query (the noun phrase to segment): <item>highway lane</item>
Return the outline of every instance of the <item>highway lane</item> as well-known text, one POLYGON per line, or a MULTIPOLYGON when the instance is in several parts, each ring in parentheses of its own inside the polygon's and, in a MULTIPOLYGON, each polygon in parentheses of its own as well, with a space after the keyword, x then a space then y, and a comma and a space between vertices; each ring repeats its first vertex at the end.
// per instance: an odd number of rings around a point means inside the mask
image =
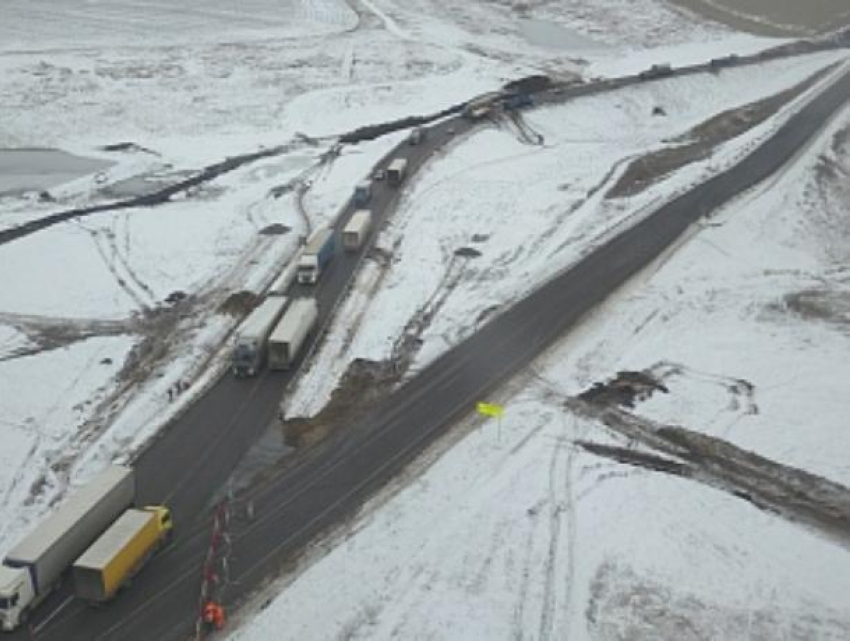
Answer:
MULTIPOLYGON (((145 616, 147 603, 157 599, 167 602, 178 620, 190 619, 196 611, 201 579, 201 568, 212 526, 209 511, 215 493, 226 484, 232 471, 247 451, 277 418, 282 392, 322 335, 321 329, 311 336, 311 343, 299 356, 290 372, 262 371, 256 378, 236 379, 227 371, 176 420, 144 449, 135 462, 139 504, 167 503, 175 514, 176 536, 172 548, 154 558, 134 581, 133 589, 122 594, 106 608, 94 611, 79 603, 69 601, 70 589, 65 585, 35 613, 32 624, 42 638, 94 639, 122 620, 133 621, 145 616)), ((375 222, 364 251, 355 254, 344 252, 341 246, 341 229, 357 207, 349 202, 341 213, 337 225, 337 249, 334 259, 316 287, 295 285, 290 292, 293 296, 316 296, 320 309, 320 328, 327 324, 351 283, 358 264, 399 197, 399 189, 382 180, 373 182, 373 195, 368 206, 373 212, 375 222)), ((387 155, 378 165, 385 167, 391 157, 407 157, 413 172, 450 138, 432 137, 413 147, 404 143, 387 155)), ((148 627, 137 638, 147 638, 148 627)), ((26 639, 25 632, 13 636, 26 639)))
MULTIPOLYGON (((677 237, 700 213, 716 206, 745 186, 773 172, 836 106, 847 94, 847 78, 780 132, 781 141, 765 143, 756 160, 747 159, 733 172, 727 172, 678 199, 607 246, 497 318, 457 348, 436 361, 370 417, 335 436, 264 489, 258 500, 258 514, 273 514, 235 539, 234 570, 241 577, 240 592, 252 587, 323 528, 355 510, 362 500, 394 474, 469 408, 471 402, 523 364, 677 237)), ((149 638, 155 628, 159 638, 184 638, 196 609, 207 524, 203 510, 213 491, 224 483, 236 462, 275 416, 278 398, 289 376, 267 372, 256 379, 238 382, 227 375, 180 419, 180 424, 157 439, 138 461, 142 497, 147 501, 171 500, 180 530, 175 549, 156 558, 128 591, 109 607, 95 612, 73 603, 60 610, 45 608, 45 616, 55 615, 38 638, 149 638), (243 404, 246 390, 255 401, 243 404)), ((325 315, 346 286, 357 257, 339 253, 318 294, 325 315)), ((422 147, 401 148, 417 164, 447 139, 450 126, 460 135, 471 125, 460 121, 435 126, 422 147)), ((383 213, 397 196, 394 189, 379 185, 373 206, 383 213)))
MULTIPOLYGON (((539 354, 548 345, 630 277, 650 263, 700 217, 779 169, 850 95, 850 75, 846 75, 803 112, 794 118, 755 153, 733 168, 677 198, 499 316, 453 350, 442 356, 368 417, 332 439, 319 456, 312 457, 285 471, 257 497, 257 521, 234 531, 232 574, 238 584, 229 590, 234 597, 258 586, 324 530, 354 513, 361 504, 473 407, 473 403, 539 354)), ((167 604, 162 604, 163 616, 172 610, 167 604)), ((167 638, 181 639, 180 629, 167 638)), ((146 614, 158 618, 158 609, 146 614)))
POLYGON ((343 457, 330 457, 333 466, 322 470, 312 461, 309 467, 315 479, 313 485, 291 492, 304 470, 288 470, 268 489, 262 521, 236 534, 233 570, 242 590, 258 584, 324 529, 353 513, 363 501, 398 472, 459 417, 473 410, 474 402, 536 356, 591 308, 654 259, 703 215, 777 171, 799 149, 850 96, 850 73, 846 75, 749 157, 730 170, 679 197, 513 307, 428 368, 389 400, 389 406, 351 430, 361 432, 343 457), (432 387, 422 393, 425 384, 432 387))

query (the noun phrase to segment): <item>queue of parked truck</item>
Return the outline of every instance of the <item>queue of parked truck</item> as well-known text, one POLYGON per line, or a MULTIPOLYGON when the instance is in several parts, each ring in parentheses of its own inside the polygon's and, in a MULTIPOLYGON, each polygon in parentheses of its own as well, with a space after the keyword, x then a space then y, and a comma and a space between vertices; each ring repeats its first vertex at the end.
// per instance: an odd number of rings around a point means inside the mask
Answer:
MULTIPOLYGON (((26 623, 31 612, 70 574, 73 595, 91 604, 103 604, 117 595, 171 537, 173 529, 172 514, 164 505, 136 506, 136 490, 133 469, 113 464, 72 494, 6 555, 0 566, 0 629, 10 631, 26 623)), ((304 289, 317 287, 337 252, 337 230, 328 227, 319 229, 305 239, 290 263, 274 281, 263 299, 247 316, 237 330, 231 354, 231 370, 236 377, 255 377, 264 367, 272 370, 286 370, 293 367, 318 323, 319 313, 317 298, 306 293, 304 289)), ((355 210, 339 233, 342 252, 355 253, 362 249, 373 227, 372 211, 367 208, 373 197, 373 180, 385 180, 390 187, 399 187, 407 177, 408 159, 396 156, 378 170, 371 179, 358 183, 351 197, 355 210)), ((426 137, 425 129, 415 128, 408 139, 410 145, 419 145, 426 137)), ((526 100, 515 100, 508 108, 520 108, 527 105, 526 100)))
POLYGON ((71 569, 73 591, 76 596, 91 603, 102 603, 109 600, 138 573, 155 552, 169 541, 173 527, 169 509, 163 506, 134 507, 136 493, 132 468, 114 465, 104 470, 83 487, 77 490, 8 553, 0 566, 0 628, 5 631, 12 631, 26 622, 32 610, 57 588, 66 572, 71 569))
MULTIPOLYGON (((315 287, 329 267, 337 251, 337 233, 333 228, 325 227, 317 230, 306 240, 290 263, 272 284, 265 297, 250 313, 237 330, 231 357, 231 368, 234 376, 241 378, 255 376, 265 367, 271 370, 286 370, 292 367, 318 322, 319 312, 316 297, 302 295, 293 299, 288 294, 293 283, 305 287, 315 287)), ((357 184, 352 196, 352 203, 357 207, 340 233, 342 250, 350 254, 361 249, 372 228, 372 211, 366 208, 372 197, 372 181, 366 180, 357 184)), ((394 186, 400 184, 405 179, 407 162, 403 157, 391 160, 386 170, 387 181, 394 186)))
MULTIPOLYGON (((136 506, 135 478, 131 468, 113 464, 68 498, 5 556, 0 567, 0 629, 10 631, 27 622, 29 615, 69 574, 74 595, 88 603, 103 604, 117 595, 171 537, 173 529, 172 514, 167 506, 136 506)), ((286 370, 293 367, 318 323, 319 309, 316 296, 306 295, 304 289, 318 286, 337 252, 337 230, 328 227, 317 230, 305 240, 290 263, 271 285, 265 297, 247 316, 237 330, 231 354, 231 368, 236 377, 254 377, 265 367, 272 370, 286 370)), ((367 207, 374 196, 372 179, 355 186, 352 202, 356 209, 339 233, 343 252, 352 253, 362 250, 373 226, 372 212, 367 207)), ((373 181, 386 178, 389 187, 398 187, 407 178, 408 160, 402 156, 392 159, 372 176, 373 181)), ((418 146, 425 138, 425 129, 417 128, 410 134, 409 144, 418 146)), ((522 108, 531 103, 525 98, 515 98, 503 106, 508 109, 522 108)))

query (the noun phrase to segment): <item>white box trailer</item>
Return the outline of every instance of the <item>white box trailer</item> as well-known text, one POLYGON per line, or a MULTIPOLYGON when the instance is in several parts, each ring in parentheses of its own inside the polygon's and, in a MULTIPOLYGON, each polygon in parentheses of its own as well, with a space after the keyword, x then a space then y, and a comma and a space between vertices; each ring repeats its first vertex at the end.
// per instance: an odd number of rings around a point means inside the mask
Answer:
POLYGON ((397 158, 392 160, 387 169, 387 177, 389 184, 398 185, 404 180, 406 173, 408 162, 406 158, 397 158))
POLYGON ((301 256, 303 252, 303 247, 297 250, 293 257, 278 277, 271 286, 268 292, 268 296, 284 296, 295 279, 301 256))
POLYGON ((288 298, 284 296, 273 296, 267 298, 256 308, 251 312, 238 331, 236 342, 232 354, 232 367, 234 375, 238 377, 256 375, 263 365, 266 357, 266 344, 272 331, 282 316, 288 302, 288 298))
POLYGON ((288 369, 300 351, 307 337, 317 322, 318 316, 318 308, 315 298, 302 298, 294 301, 273 332, 269 340, 269 369, 288 369))
POLYGON ((25 621, 30 611, 58 585, 63 574, 84 551, 133 503, 135 495, 135 483, 132 469, 122 466, 110 466, 73 494, 7 554, 0 569, 0 627, 4 630, 12 630, 25 621))
POLYGON ((361 209, 355 212, 351 217, 347 225, 344 227, 342 235, 342 243, 345 250, 350 251, 355 251, 359 249, 368 234, 371 224, 372 218, 372 214, 370 210, 361 209))

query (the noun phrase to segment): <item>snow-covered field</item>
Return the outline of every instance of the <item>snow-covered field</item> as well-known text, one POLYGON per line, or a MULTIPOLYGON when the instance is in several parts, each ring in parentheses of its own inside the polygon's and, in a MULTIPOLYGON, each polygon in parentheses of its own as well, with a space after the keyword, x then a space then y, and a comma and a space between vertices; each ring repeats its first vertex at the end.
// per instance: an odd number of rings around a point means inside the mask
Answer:
MULTIPOLYGON (((615 76, 667 61, 682 65, 733 52, 744 54, 779 42, 731 32, 657 0, 533 3, 343 0, 230 3, 58 2, 6 0, 0 25, 0 148, 54 147, 98 161, 99 170, 47 188, 50 198, 12 189, 0 195, 0 230, 76 206, 103 203, 150 184, 164 184, 232 155, 283 145, 282 153, 242 167, 159 207, 103 213, 50 228, 0 247, 0 554, 65 491, 108 460, 127 460, 177 410, 166 393, 178 378, 194 383, 183 402, 200 392, 224 361, 219 349, 234 324, 220 307, 235 291, 260 291, 287 261, 307 227, 332 220, 354 186, 400 135, 346 148, 331 166, 321 162, 335 135, 364 125, 439 110, 525 74, 615 76), (564 41, 556 47, 534 44, 543 22, 564 41), (298 211, 292 189, 308 184, 305 215, 298 211)), ((841 604, 843 561, 828 543, 713 490, 620 467, 575 450, 573 439, 598 435, 599 427, 565 414, 560 399, 624 368, 668 367, 670 395, 654 397, 639 409, 649 418, 686 424, 784 462, 850 483, 840 457, 841 341, 846 339, 846 252, 840 219, 848 196, 823 177, 839 165, 819 163, 817 149, 768 189, 720 215, 659 271, 606 305, 561 350, 540 361, 537 376, 520 378, 504 393, 509 409, 497 441, 494 426, 472 431, 424 475, 358 526, 359 531, 288 587, 286 593, 239 635, 243 638, 279 638, 279 617, 287 619, 287 638, 341 636, 641 638, 678 638, 652 622, 688 621, 702 636, 772 638, 807 620, 803 636, 846 637, 841 604), (758 414, 727 391, 737 378, 754 384, 758 414), (835 570, 834 580, 816 582, 821 558, 835 570), (692 331, 710 314, 718 331, 692 331), (735 592, 724 579, 738 569, 735 592)), ((388 270, 368 261, 339 317, 383 320, 336 325, 288 404, 290 415, 319 410, 352 358, 387 359, 412 326, 424 342, 412 361, 414 371, 506 305, 663 200, 739 158, 778 126, 809 93, 741 136, 628 200, 605 197, 632 159, 668 146, 714 115, 773 95, 846 58, 833 52, 655 83, 527 113, 525 122, 545 143, 531 145, 507 124, 452 141, 413 182, 379 242, 393 257, 388 270), (462 247, 481 253, 472 259, 454 255, 462 247)))
POLYGON ((850 585, 850 560, 845 547, 816 532, 761 511, 742 499, 686 481, 600 459, 576 447, 576 439, 625 444, 595 423, 570 413, 564 400, 621 370, 671 371, 664 381, 670 393, 657 394, 636 409, 640 415, 715 435, 774 459, 850 485, 844 383, 850 375, 846 353, 850 345, 850 286, 846 266, 850 250, 846 172, 850 166, 850 108, 782 175, 720 211, 676 249, 595 312, 579 329, 508 386, 496 400, 507 408, 501 424, 472 417, 460 429, 459 442, 409 479, 407 486, 374 502, 349 534, 333 542, 302 575, 284 580, 285 591, 231 638, 362 638, 773 639, 845 639, 850 633, 846 596, 850 585))

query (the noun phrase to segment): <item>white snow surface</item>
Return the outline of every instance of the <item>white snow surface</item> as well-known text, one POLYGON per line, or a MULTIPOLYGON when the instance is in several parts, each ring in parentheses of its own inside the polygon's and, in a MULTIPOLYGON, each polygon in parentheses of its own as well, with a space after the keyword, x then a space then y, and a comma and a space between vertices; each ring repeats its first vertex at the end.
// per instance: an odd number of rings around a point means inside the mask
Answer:
POLYGON ((670 145, 716 113, 768 97, 808 77, 816 69, 845 58, 844 54, 829 54, 735 70, 722 76, 704 75, 645 85, 536 110, 525 120, 546 139, 543 147, 529 146, 504 129, 484 128, 459 144, 448 140, 444 157, 428 166, 414 181, 378 242, 394 256, 389 273, 366 270, 356 288, 364 294, 345 301, 327 346, 286 407, 287 415, 312 415, 328 400, 343 369, 355 358, 388 359, 408 320, 426 313, 438 312, 423 336, 425 342, 415 365, 424 365, 485 321, 490 313, 527 293, 531 287, 569 266, 595 245, 699 180, 736 161, 781 124, 793 108, 716 150, 709 159, 694 163, 627 201, 604 197, 633 158, 670 145), (482 254, 472 259, 455 257, 455 250, 471 246, 482 254), (659 119, 648 116, 656 105, 663 104, 668 116, 659 119), (368 325, 350 322, 352 318, 370 319, 368 325), (699 101, 686 99, 691 95, 705 96, 699 101), (517 191, 516 183, 533 186, 517 191))
POLYGON ((742 447, 849 485, 843 383, 850 376, 847 302, 850 298, 846 267, 850 249, 846 184, 823 179, 825 166, 850 164, 850 109, 845 109, 809 149, 778 177, 729 205, 595 312, 584 324, 493 399, 507 407, 501 423, 471 418, 458 428, 458 442, 445 452, 434 451, 404 484, 367 506, 352 531, 315 548, 304 572, 280 580, 281 597, 244 615, 249 621, 231 639, 308 638, 390 639, 400 637, 448 639, 553 638, 585 639, 798 638, 843 639, 850 631, 845 595, 850 587, 850 560, 846 548, 815 532, 760 511, 739 498, 688 481, 636 469, 594 457, 573 445, 576 439, 618 442, 598 425, 567 413, 563 399, 618 371, 675 365, 679 373, 664 381, 671 390, 638 406, 637 413, 728 439, 742 447), (811 290, 838 300, 836 315, 805 316, 788 305, 786 297, 811 290), (754 391, 749 398, 735 382, 746 381, 754 391))
MULTIPOLYGON (((404 133, 345 149, 331 167, 318 165, 336 135, 366 124, 443 109, 525 74, 614 76, 664 61, 679 65, 730 53, 745 54, 781 42, 736 34, 654 0, 573 0, 536 7, 529 16, 556 25, 574 46, 553 49, 534 42, 514 3, 363 0, 205 2, 5 1, 0 30, 0 155, 4 148, 53 147, 110 165, 48 188, 52 201, 31 193, 0 194, 0 230, 73 207, 109 202, 145 184, 165 184, 234 155, 285 144, 285 153, 240 168, 162 206, 96 214, 0 246, 0 556, 67 491, 109 461, 128 461, 161 426, 207 386, 224 365, 233 319, 217 310, 233 291, 261 292, 293 255, 299 234, 332 221, 355 185, 404 133), (124 360, 156 333, 156 316, 173 292, 187 293, 197 305, 173 327, 171 357, 142 380, 127 381, 124 360), (275 188, 310 183, 301 215, 290 192, 276 198, 275 188), (179 402, 167 404, 167 389, 180 379, 193 382, 179 402), (273 223, 292 229, 282 236, 259 233, 273 223)), ((296 581, 239 638, 346 637, 498 638, 507 636, 636 638, 663 604, 701 630, 729 639, 762 628, 770 639, 792 628, 795 615, 813 616, 815 637, 844 638, 838 595, 846 593, 844 561, 829 543, 712 490, 630 470, 577 452, 570 441, 598 429, 568 417, 535 378, 505 391, 509 410, 497 439, 492 425, 471 434, 296 581), (726 579, 733 570, 740 578, 732 592, 726 579)), ((632 158, 665 146, 711 115, 781 91, 844 56, 822 54, 663 82, 527 113, 526 121, 547 141, 543 147, 524 144, 508 131, 485 128, 462 140, 447 140, 444 152, 410 183, 400 209, 378 241, 395 259, 388 272, 368 261, 338 315, 357 324, 337 322, 285 408, 291 414, 310 414, 321 407, 352 357, 386 358, 411 317, 437 311, 414 365, 420 367, 517 297, 677 191, 735 160, 778 126, 799 103, 634 198, 610 202, 603 197, 632 158), (453 257, 459 247, 474 247, 483 254, 472 261, 453 257), (668 116, 648 116, 661 103, 668 116)), ((684 248, 701 254, 669 263, 649 288, 624 292, 538 369, 567 394, 623 367, 642 368, 664 360, 682 365, 668 396, 653 398, 639 409, 656 418, 682 422, 840 481, 849 476, 837 446, 841 396, 830 393, 844 373, 835 319, 802 322, 784 295, 841 288, 845 243, 828 230, 846 200, 811 183, 814 152, 782 186, 806 186, 812 215, 803 221, 785 189, 754 199, 743 228, 731 209, 684 248), (727 264, 722 288, 700 266, 707 253, 745 251, 746 271, 727 264), (787 219, 788 234, 773 246, 757 259, 747 249, 762 238, 776 208, 787 219), (716 316, 718 343, 689 350, 694 313, 716 316), (756 384, 757 415, 726 391, 739 377, 756 384), (814 413, 792 390, 803 384, 823 414, 803 436, 797 426, 814 413), (760 330, 745 356, 738 341, 757 320, 760 330), (672 296, 682 275, 690 280, 690 298, 672 296), (638 329, 642 341, 623 344, 638 329)))

